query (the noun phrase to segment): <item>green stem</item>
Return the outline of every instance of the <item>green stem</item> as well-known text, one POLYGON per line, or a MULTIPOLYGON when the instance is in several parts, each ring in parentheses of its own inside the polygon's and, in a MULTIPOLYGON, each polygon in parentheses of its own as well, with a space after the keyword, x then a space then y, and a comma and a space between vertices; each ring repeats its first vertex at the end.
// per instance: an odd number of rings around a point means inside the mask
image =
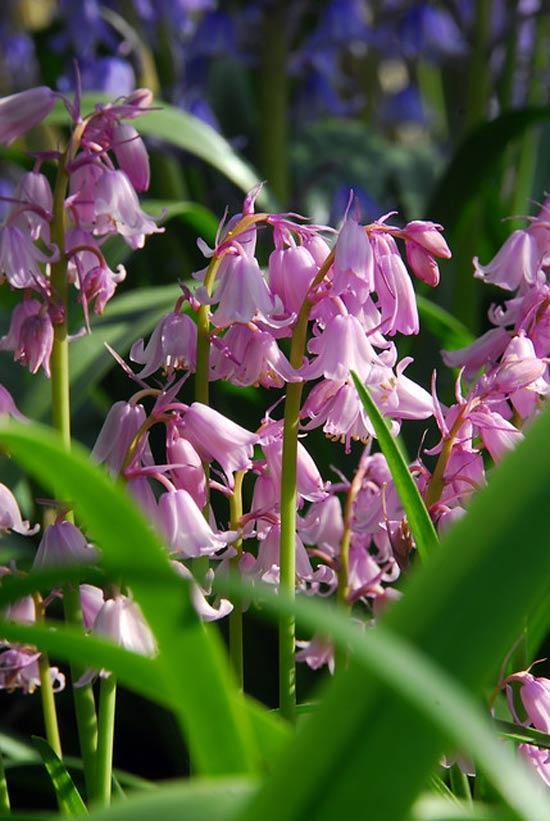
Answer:
POLYGON ((2 753, 0 751, 0 812, 3 814, 9 814, 11 810, 9 794, 2 753))
MULTIPOLYGON (((59 757, 62 758, 62 750, 52 681, 50 675, 50 665, 47 653, 42 652, 38 661, 41 700, 45 731, 47 740, 50 746, 59 757)), ((44 620, 44 608, 42 597, 37 593, 33 597, 35 607, 36 621, 40 622, 44 620)))
MULTIPOLYGON (((198 312, 197 323, 197 349, 195 383, 195 400, 204 404, 209 405, 209 370, 210 348, 210 310, 208 305, 201 305, 198 312)), ((209 296, 212 294, 217 273, 222 256, 213 255, 205 275, 204 286, 209 296)))
POLYGON ((111 799, 112 769, 114 731, 116 704, 116 690, 117 684, 115 676, 111 674, 106 678, 101 679, 100 689, 97 756, 96 785, 96 800, 99 806, 109 806, 111 799))
MULTIPOLYGON (((343 533, 340 546, 338 565, 338 577, 337 600, 339 604, 345 611, 350 612, 351 608, 349 601, 349 555, 352 532, 353 507, 358 494, 362 486, 367 464, 365 459, 369 451, 369 446, 366 446, 348 491, 344 509, 343 526, 343 533)), ((347 653, 344 649, 336 648, 336 668, 346 665, 347 653)))
MULTIPOLYGON (((281 518, 280 549, 280 588, 290 599, 295 597, 296 558, 296 506, 297 452, 299 425, 299 417, 303 387, 302 381, 287 384, 284 411, 280 510, 281 518)), ((293 615, 281 614, 279 618, 279 694, 280 710, 283 717, 292 722, 296 720, 295 643, 295 620, 293 615)), ((301 367, 305 350, 309 317, 312 304, 307 297, 299 313, 291 341, 290 363, 295 370, 301 367)), ((309 294, 314 293, 317 286, 322 282, 334 259, 334 252, 331 252, 320 269, 311 286, 309 294)))
POLYGON ((259 142, 261 154, 260 166, 276 198, 283 206, 287 204, 289 192, 288 141, 288 89, 287 70, 288 30, 287 22, 288 14, 288 3, 284 0, 276 0, 266 10, 264 20, 264 34, 262 38, 260 90, 260 102, 261 116, 260 120, 261 138, 259 142))
MULTIPOLYGON (((243 614, 241 602, 235 602, 234 607, 229 617, 229 640, 230 658, 237 680, 240 691, 244 690, 243 631, 243 614)), ((242 494, 243 470, 235 473, 235 484, 233 493, 229 500, 231 528, 235 530, 240 527, 240 522, 243 512, 242 494)), ((238 553, 231 560, 232 568, 237 571, 242 551, 242 538, 231 544, 238 553)))
MULTIPOLYGON (((529 200, 532 192, 537 162, 537 152, 540 136, 540 130, 532 127, 521 139, 515 179, 514 192, 511 210, 512 215, 529 213, 529 200)), ((526 102, 529 106, 541 103, 544 99, 544 89, 541 80, 544 74, 548 50, 548 20, 542 15, 538 15, 535 32, 535 41, 533 45, 532 70, 526 102)))
MULTIPOLYGON (((52 405, 52 425, 59 432, 65 448, 69 451, 71 444, 70 383, 68 341, 68 290, 67 261, 65 253, 65 198, 67 193, 69 177, 67 166, 76 153, 86 123, 82 122, 76 126, 67 149, 59 164, 54 191, 53 206, 53 217, 51 226, 52 240, 58 248, 59 260, 52 265, 51 274, 52 291, 57 305, 63 312, 63 318, 55 327, 51 361, 52 405)), ((93 795, 94 785, 95 757, 97 738, 97 724, 93 691, 90 684, 80 688, 74 687, 74 682, 83 671, 71 664, 72 688, 87 791, 89 797, 93 795)), ((67 587, 64 591, 64 601, 65 621, 82 626, 79 590, 67 587)))
MULTIPOLYGON (((73 684, 73 698, 87 794, 89 800, 95 795, 96 789, 95 777, 98 734, 95 700, 92 685, 88 684, 81 687, 75 687, 74 682, 78 680, 84 671, 82 667, 71 664, 70 671, 73 684)), ((77 588, 67 586, 64 590, 64 615, 67 623, 82 626, 82 617, 79 592, 77 588)))
POLYGON ((485 118, 490 86, 490 74, 487 70, 488 46, 491 30, 492 0, 478 0, 475 6, 476 12, 474 27, 474 40, 469 63, 469 70, 467 82, 467 102, 465 124, 466 129, 470 130, 485 118))

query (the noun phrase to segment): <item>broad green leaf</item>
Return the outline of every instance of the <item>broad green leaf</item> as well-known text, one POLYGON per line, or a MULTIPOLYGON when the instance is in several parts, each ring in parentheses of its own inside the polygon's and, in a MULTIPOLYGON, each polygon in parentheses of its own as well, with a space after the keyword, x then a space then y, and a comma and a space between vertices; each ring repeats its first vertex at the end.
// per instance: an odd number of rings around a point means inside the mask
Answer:
POLYGON ((453 157, 445 173, 442 175, 426 210, 427 217, 442 222, 446 229, 451 230, 459 217, 464 204, 474 200, 485 184, 499 177, 500 167, 503 153, 513 141, 525 134, 527 130, 538 124, 550 119, 550 109, 546 107, 507 111, 494 119, 481 125, 468 135, 453 157))
POLYGON ((386 421, 380 412, 365 386, 361 382, 356 374, 352 371, 352 377, 362 403, 367 413, 375 431, 379 445, 387 461, 399 497, 405 511, 410 528, 414 537, 419 556, 424 561, 437 545, 438 539, 433 524, 403 456, 392 435, 386 421))
POLYGON ((257 766, 257 749, 244 707, 244 701, 238 692, 226 661, 218 634, 201 623, 194 610, 187 590, 169 583, 174 576, 166 550, 144 517, 120 485, 113 482, 103 469, 93 464, 84 448, 75 445, 72 453, 64 452, 57 436, 40 426, 10 424, 0 429, 0 442, 27 471, 61 498, 74 500, 76 514, 102 551, 102 563, 108 573, 110 563, 138 567, 145 577, 132 583, 132 590, 156 637, 159 647, 157 662, 161 681, 168 689, 177 708, 176 712, 187 739, 196 771, 200 773, 223 774, 249 772, 257 766))
POLYGON ((474 340, 474 336, 466 326, 445 309, 418 293, 416 299, 420 316, 423 324, 441 343, 444 349, 456 349, 467 346, 474 340))
MULTIPOLYGON (((484 714, 473 697, 438 666, 391 630, 380 625, 367 631, 350 620, 348 614, 325 602, 306 597, 291 598, 281 592, 277 595, 265 586, 252 592, 249 585, 220 581, 219 585, 245 598, 250 597, 259 605, 262 612, 277 616, 281 613, 294 614, 299 625, 331 638, 337 646, 347 649, 352 660, 379 681, 385 693, 392 692, 397 696, 400 704, 409 704, 422 719, 424 728, 428 727, 445 739, 448 749, 459 749, 472 756, 510 806, 527 817, 545 808, 550 812, 550 803, 538 798, 535 779, 499 740, 488 716, 484 714)), ((249 821, 255 818, 275 818, 275 814, 264 816, 273 794, 268 786, 264 794, 242 817, 249 821)), ((289 803, 277 806, 278 819, 310 817, 308 808, 289 803)), ((326 732, 328 745, 331 725, 320 726, 313 713, 305 727, 317 727, 317 743, 321 743, 319 735, 326 732)), ((355 786, 369 790, 367 772, 355 786)), ((381 808, 381 817, 399 817, 383 813, 381 808)), ((285 762, 287 758, 284 750, 281 757, 285 762)), ((324 712, 322 702, 318 712, 324 712)))
POLYGON ((165 821, 229 821, 236 816, 255 789, 255 782, 247 779, 222 779, 194 780, 164 785, 154 793, 129 798, 125 801, 114 804, 111 808, 90 813, 90 821, 149 821, 154 818, 161 818, 165 821))
POLYGON ((27 625, 4 621, 0 621, 0 635, 13 642, 33 644, 42 650, 64 661, 81 663, 98 670, 105 668, 113 672, 124 686, 157 703, 175 708, 175 700, 170 689, 165 686, 162 673, 157 661, 126 650, 108 641, 92 635, 85 636, 76 628, 53 623, 27 625))
MULTIPOLYGON (((164 686, 157 661, 128 651, 106 640, 93 635, 84 635, 76 628, 50 621, 43 624, 24 625, 0 619, 0 635, 15 642, 33 644, 53 656, 68 662, 76 662, 98 670, 104 668, 112 671, 122 685, 167 708, 177 710, 178 706, 171 691, 164 686)), ((105 580, 105 576, 90 568, 83 572, 82 566, 65 567, 35 571, 25 576, 5 576, 0 585, 0 608, 36 591, 47 593, 54 587, 63 584, 84 581, 101 585, 105 580)), ((291 732, 289 725, 279 716, 251 698, 245 698, 245 704, 261 758, 265 766, 269 766, 290 736, 291 732)), ((112 566, 112 579, 124 578, 129 584, 150 579, 150 572, 146 576, 134 567, 112 566)), ((178 576, 168 579, 162 579, 163 584, 170 584, 184 593, 184 585, 178 576)))
MULTIPOLYGON (((136 124, 140 134, 162 140, 167 144, 184 150, 210 164, 244 191, 250 190, 258 181, 256 173, 235 151, 223 137, 205 122, 182 110, 161 101, 155 101, 154 106, 159 108, 150 111, 140 117, 136 124)), ((87 114, 95 108, 96 103, 112 102, 106 95, 98 93, 82 95, 82 113, 87 114)), ((46 122, 59 125, 68 125, 70 120, 63 105, 58 105, 49 115, 46 122)))
POLYGON ((478 803, 467 804, 463 802, 453 802, 427 794, 421 797, 415 804, 411 815, 407 817, 407 821, 510 821, 510 814, 505 808, 497 808, 478 803))
MULTIPOLYGON (((135 290, 112 299, 105 314, 93 320, 93 332, 74 341, 71 346, 70 369, 72 408, 74 414, 86 401, 91 387, 99 382, 115 363, 105 347, 106 342, 123 357, 137 339, 149 333, 162 316, 171 310, 181 292, 176 285, 135 290)), ((36 419, 44 420, 49 416, 51 399, 51 386, 48 379, 37 377, 19 400, 21 411, 36 419)))
POLYGON ((88 814, 86 807, 71 777, 64 764, 46 741, 39 737, 33 735, 33 742, 39 753, 53 785, 60 810, 63 814, 71 817, 88 814))
MULTIPOLYGON (((550 552, 548 548, 548 512, 550 407, 533 422, 523 442, 492 472, 487 487, 475 494, 466 515, 450 529, 438 550, 432 552, 428 561, 415 567, 404 587, 404 595, 382 617, 380 622, 414 644, 427 658, 478 697, 486 686, 494 687, 500 666, 524 622, 547 593, 550 574, 550 552)), ((302 723, 292 748, 288 748, 254 804, 255 817, 264 821, 308 818, 323 819, 352 817, 362 796, 366 796, 381 818, 402 818, 408 812, 445 746, 440 733, 427 731, 425 715, 355 664, 329 684, 317 712, 302 723)), ((539 819, 550 812, 530 810, 521 817, 539 819)), ((525 800, 534 801, 534 791, 525 800)))

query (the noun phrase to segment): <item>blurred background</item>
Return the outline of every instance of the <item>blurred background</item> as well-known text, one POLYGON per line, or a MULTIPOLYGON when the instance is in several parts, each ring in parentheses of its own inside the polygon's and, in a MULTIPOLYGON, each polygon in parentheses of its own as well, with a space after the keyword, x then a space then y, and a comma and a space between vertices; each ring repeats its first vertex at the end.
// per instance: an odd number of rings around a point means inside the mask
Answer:
MULTIPOLYGON (((337 227, 353 187, 366 222, 395 209, 397 221, 426 218, 444 224, 453 259, 441 265, 442 283, 435 293, 417 287, 424 300, 421 338, 398 343, 400 354, 416 357, 409 374, 427 387, 432 369, 441 365, 438 349, 463 346, 485 329, 487 307, 503 293, 473 280, 472 256, 488 262, 511 231, 536 211, 550 185, 550 67, 550 8, 543 0, 451 0, 428 3, 399 0, 260 0, 256 2, 216 2, 212 0, 4 0, 0 6, 0 96, 43 84, 68 94, 73 90, 77 60, 86 101, 119 97, 142 85, 152 89, 167 117, 163 127, 146 129, 146 117, 140 118, 151 154, 152 184, 144 205, 152 213, 164 215, 166 234, 154 237, 137 254, 115 242, 108 246, 108 261, 125 263, 129 274, 90 337, 79 340, 72 348, 74 428, 76 438, 91 446, 109 406, 132 393, 132 385, 103 349, 105 339, 125 357, 133 340, 148 332, 178 297, 176 283, 204 265, 196 244, 198 234, 211 244, 224 207, 238 212, 244 192, 259 178, 268 181, 262 207, 294 211, 337 227)), ((116 765, 152 779, 185 773, 186 758, 170 716, 126 693, 119 701, 116 765)), ((0 148, 0 195, 10 197, 22 172, 33 166, 28 152, 59 145, 64 135, 61 109, 44 124, 8 148, 0 148)), ((275 704, 275 641, 271 630, 254 621, 247 627, 247 689, 268 703, 275 704)), ((0 381, 12 390, 23 412, 48 422, 49 390, 45 378, 31 376, 3 354, 0 360, 0 381)), ((244 425, 255 429, 274 394, 215 384, 213 391, 216 407, 244 425)), ((35 732, 40 723, 37 697, 1 694, 3 729, 14 735, 35 732)), ((342 447, 329 442, 317 431, 307 441, 326 478, 333 478, 332 466, 349 474, 359 451, 345 458, 342 447)), ((32 519, 34 490, 7 460, 0 463, 2 481, 14 488, 28 516, 32 519)), ((44 804, 37 768, 19 773, 23 805, 44 804)), ((0 561, 33 554, 27 541, 2 539, 0 561)), ((0 333, 5 333, 15 296, 5 286, 0 289, 0 333)), ((405 425, 405 442, 413 459, 424 428, 423 422, 405 425)), ((60 695, 64 722, 70 722, 70 692, 60 695)), ((315 677, 301 669, 299 683, 304 696, 315 677)), ((439 382, 444 399, 453 374, 442 372, 439 382)), ((74 329, 83 321, 75 310, 74 329)))

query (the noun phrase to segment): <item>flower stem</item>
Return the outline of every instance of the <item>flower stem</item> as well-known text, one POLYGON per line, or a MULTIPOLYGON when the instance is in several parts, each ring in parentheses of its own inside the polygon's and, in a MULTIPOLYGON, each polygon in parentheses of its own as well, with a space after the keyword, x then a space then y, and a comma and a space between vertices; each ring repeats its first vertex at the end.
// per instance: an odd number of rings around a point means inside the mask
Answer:
MULTIPOLYGON (((80 666, 71 665, 71 679, 73 683, 73 698, 81 753, 87 794, 90 800, 95 794, 96 787, 95 783, 96 755, 98 739, 98 732, 95 700, 92 685, 88 684, 81 687, 75 687, 74 682, 78 680, 84 671, 80 666)), ((79 590, 67 585, 64 589, 64 613, 66 622, 70 624, 82 625, 82 617, 79 590)))
MULTIPOLYGON (((237 680, 240 691, 244 690, 243 633, 243 614, 241 602, 235 602, 234 607, 229 617, 229 640, 230 658, 237 680)), ((242 493, 242 484, 244 476, 244 471, 238 471, 235 475, 235 483, 233 493, 229 500, 231 528, 237 530, 240 526, 240 521, 243 512, 242 493)), ((242 553, 242 539, 238 539, 232 545, 238 553, 231 560, 232 569, 237 571, 242 553)))
POLYGON ((3 755, 0 750, 0 812, 3 814, 9 814, 11 809, 10 805, 10 801, 8 788, 4 765, 3 755))
POLYGON ((115 716, 116 704, 116 690, 117 684, 115 676, 111 674, 106 678, 101 679, 100 690, 98 732, 97 765, 96 774, 96 791, 95 796, 97 804, 101 806, 108 806, 111 800, 112 766, 115 716))
MULTIPOLYGON (((49 658, 46 652, 42 652, 38 660, 38 664, 40 683, 40 691, 44 725, 47 741, 54 752, 62 759, 62 751, 53 686, 49 671, 50 667, 49 658)), ((36 621, 40 622, 44 620, 44 607, 41 595, 37 593, 33 595, 35 610, 36 621)))
MULTIPOLYGON (((367 464, 366 459, 370 450, 370 445, 366 445, 358 466, 347 493, 344 510, 342 538, 340 544, 338 567, 338 577, 337 600, 339 605, 348 612, 352 609, 349 602, 349 555, 352 532, 353 509, 356 498, 362 486, 367 464)), ((345 664, 347 652, 336 648, 336 666, 345 664)))
MULTIPOLYGON (((70 450, 71 440, 70 384, 68 341, 68 293, 67 260, 65 252, 65 201, 69 178, 66 165, 76 151, 85 124, 81 122, 75 129, 70 143, 59 164, 54 191, 51 231, 52 239, 59 251, 59 260, 52 265, 51 274, 52 293, 57 307, 62 310, 62 320, 55 325, 51 362, 52 404, 52 424, 61 436, 65 449, 70 450)), ((97 723, 93 691, 90 684, 80 688, 74 687, 74 682, 83 671, 71 664, 71 676, 73 683, 73 695, 87 791, 89 797, 93 795, 94 787, 95 755, 97 740, 97 723)), ((65 621, 82 626, 79 590, 68 586, 64 591, 64 601, 65 621)))
MULTIPOLYGON (((287 385, 284 412, 281 488, 280 588, 290 598, 295 597, 296 554, 295 548, 296 538, 296 508, 297 452, 299 425, 299 416, 304 382, 294 382, 287 385)), ((282 614, 279 619, 279 694, 280 710, 283 717, 294 723, 296 716, 295 657, 295 618, 291 615, 282 614)), ((299 313, 291 341, 290 363, 293 368, 297 369, 301 367, 304 357, 310 311, 312 306, 309 296, 322 281, 333 262, 335 252, 331 252, 320 269, 313 282, 299 313)))

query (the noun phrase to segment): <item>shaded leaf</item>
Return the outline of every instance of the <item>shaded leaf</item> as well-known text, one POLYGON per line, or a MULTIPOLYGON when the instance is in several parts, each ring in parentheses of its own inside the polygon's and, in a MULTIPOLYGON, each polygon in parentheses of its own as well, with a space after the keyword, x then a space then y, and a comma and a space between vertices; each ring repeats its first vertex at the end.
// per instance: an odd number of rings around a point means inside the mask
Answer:
POLYGON ((33 735, 32 739, 41 757, 52 782, 55 792, 59 807, 63 814, 71 816, 87 815, 87 809, 73 781, 64 764, 46 741, 39 737, 33 735))
POLYGON ((425 560, 429 554, 438 544, 438 538, 433 524, 403 456, 384 418, 366 388, 352 370, 352 377, 362 403, 367 413, 375 431, 379 445, 385 457, 401 502, 405 511, 420 557, 425 560))

